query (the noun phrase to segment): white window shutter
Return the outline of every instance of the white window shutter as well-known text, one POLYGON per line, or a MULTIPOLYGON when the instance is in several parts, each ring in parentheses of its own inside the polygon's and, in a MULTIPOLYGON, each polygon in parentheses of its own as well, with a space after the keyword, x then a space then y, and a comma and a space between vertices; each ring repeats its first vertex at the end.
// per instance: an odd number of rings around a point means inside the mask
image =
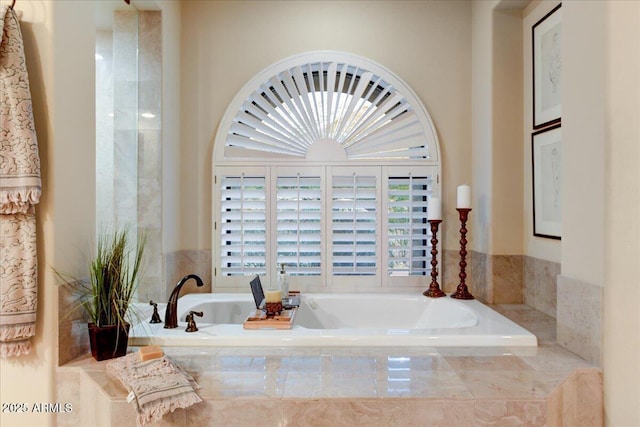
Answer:
POLYGON ((276 185, 277 249, 277 264, 286 264, 286 270, 290 275, 309 276, 316 276, 322 273, 322 223, 321 176, 302 176, 298 174, 294 176, 278 176, 276 185))
POLYGON ((321 51, 297 55, 272 65, 257 75, 240 90, 225 113, 215 138, 213 166, 217 181, 214 186, 214 289, 247 289, 246 276, 261 274, 269 283, 281 263, 287 264, 292 286, 304 290, 355 290, 385 287, 412 289, 424 287, 430 272, 430 231, 427 220, 427 199, 441 186, 437 179, 440 167, 437 133, 427 111, 411 89, 383 66, 350 54, 321 51))
POLYGON ((262 274, 266 273, 266 180, 264 176, 247 176, 242 174, 235 176, 221 176, 220 203, 221 212, 220 223, 220 264, 221 274, 225 276, 262 274))
POLYGON ((331 205, 332 229, 332 274, 336 276, 355 275, 364 276, 375 275, 377 271, 377 214, 378 210, 377 189, 377 176, 363 174, 358 176, 355 172, 353 175, 337 175, 332 177, 332 201, 331 205))
POLYGON ((401 177, 389 177, 387 182, 388 188, 387 236, 388 242, 388 275, 396 276, 426 275, 430 273, 430 253, 431 247, 430 240, 431 234, 429 224, 427 220, 427 201, 431 193, 431 179, 427 177, 399 176, 401 177))

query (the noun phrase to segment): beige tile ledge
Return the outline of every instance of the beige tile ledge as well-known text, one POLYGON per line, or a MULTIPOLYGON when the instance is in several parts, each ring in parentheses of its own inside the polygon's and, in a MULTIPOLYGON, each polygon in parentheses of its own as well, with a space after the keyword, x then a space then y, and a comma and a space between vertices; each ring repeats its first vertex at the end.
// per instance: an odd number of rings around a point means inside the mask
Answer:
MULTIPOLYGON (((602 381, 600 371, 555 345, 543 345, 532 355, 514 356, 498 348, 394 349, 343 349, 325 348, 290 350, 288 355, 280 349, 166 349, 168 355, 195 376, 202 388, 199 392, 205 402, 167 416, 157 425, 176 426, 221 425, 252 425, 260 420, 261 425, 376 425, 494 425, 569 425, 602 426, 602 381)), ((107 362, 96 362, 89 356, 84 356, 59 369, 58 400, 73 403, 74 413, 58 415, 58 426, 92 425, 135 426, 135 410, 126 401, 126 389, 106 374, 104 367, 107 362)))
MULTIPOLYGON (((374 426, 417 425, 444 426, 481 426, 504 425, 555 426, 569 425, 602 426, 602 375, 599 369, 554 343, 551 338, 533 349, 511 348, 437 348, 403 347, 352 348, 336 347, 294 348, 165 348, 165 352, 195 377, 202 388, 199 392, 204 402, 166 416, 157 426, 254 426, 374 426)), ((126 389, 105 373, 106 360, 98 363, 87 354, 58 369, 58 401, 73 403, 73 413, 58 415, 57 426, 98 425, 125 427, 135 425, 135 410, 126 401, 126 389)), ((539 323, 542 333, 548 328, 547 319, 525 306, 499 306, 499 311, 517 317, 523 326, 539 323)))

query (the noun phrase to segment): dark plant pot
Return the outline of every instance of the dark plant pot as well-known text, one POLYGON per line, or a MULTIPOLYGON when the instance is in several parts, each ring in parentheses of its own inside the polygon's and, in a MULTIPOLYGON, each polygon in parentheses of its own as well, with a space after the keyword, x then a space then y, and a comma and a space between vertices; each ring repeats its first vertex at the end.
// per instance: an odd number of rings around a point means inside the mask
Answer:
POLYGON ((98 327, 93 323, 88 323, 91 352, 93 357, 98 361, 124 356, 127 352, 128 340, 129 324, 125 324, 121 326, 114 325, 110 325, 102 327, 98 327))

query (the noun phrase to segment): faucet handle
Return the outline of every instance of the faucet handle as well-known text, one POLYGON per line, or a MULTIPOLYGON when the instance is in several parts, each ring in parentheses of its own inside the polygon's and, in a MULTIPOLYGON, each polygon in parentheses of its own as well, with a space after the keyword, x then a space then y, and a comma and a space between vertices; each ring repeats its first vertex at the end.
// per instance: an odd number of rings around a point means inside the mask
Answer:
POLYGON ((194 319, 194 315, 199 317, 203 317, 203 313, 202 311, 196 312, 198 311, 190 311, 188 315, 186 317, 187 324, 187 328, 184 330, 187 332, 194 332, 198 330, 197 326, 194 319))
POLYGON ((157 323, 161 323, 162 321, 159 315, 157 307, 157 303, 156 303, 151 300, 150 300, 149 304, 153 306, 153 312, 152 317, 150 321, 150 323, 154 324, 157 323))

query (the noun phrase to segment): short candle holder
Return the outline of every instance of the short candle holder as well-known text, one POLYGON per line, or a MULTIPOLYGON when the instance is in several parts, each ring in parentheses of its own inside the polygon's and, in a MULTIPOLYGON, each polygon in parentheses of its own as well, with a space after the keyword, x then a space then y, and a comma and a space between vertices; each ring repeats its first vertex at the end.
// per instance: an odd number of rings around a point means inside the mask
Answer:
POLYGON ((441 290, 437 281, 438 272, 437 269, 437 253, 438 255, 437 242, 438 244, 437 235, 439 225, 443 220, 427 220, 430 224, 432 236, 431 241, 432 248, 431 251, 432 258, 431 263, 432 268, 431 273, 432 280, 428 290, 423 293, 423 295, 428 297, 437 298, 446 296, 446 294, 441 290))
POLYGON ((281 301, 279 302, 266 302, 265 305, 265 309, 267 317, 272 317, 276 315, 280 315, 283 309, 283 306, 281 301))
POLYGON ((465 268, 467 264, 466 259, 467 252, 466 247, 467 242, 466 237, 467 232, 466 225, 469 213, 472 209, 468 208, 457 208, 457 209, 461 223, 460 234, 461 234, 460 243, 461 248, 460 251, 460 260, 459 264, 460 270, 459 276, 460 282, 455 293, 451 295, 452 298, 468 300, 475 299, 473 295, 469 292, 465 282, 466 276, 465 268))

